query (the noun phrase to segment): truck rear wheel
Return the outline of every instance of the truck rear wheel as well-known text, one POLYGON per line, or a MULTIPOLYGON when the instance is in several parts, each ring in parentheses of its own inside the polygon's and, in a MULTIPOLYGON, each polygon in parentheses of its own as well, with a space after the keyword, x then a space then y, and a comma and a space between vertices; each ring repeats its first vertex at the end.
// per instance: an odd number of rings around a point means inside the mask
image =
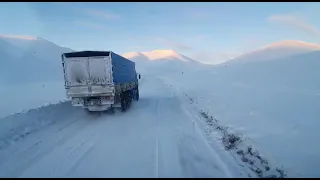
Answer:
POLYGON ((115 111, 113 106, 111 106, 109 110, 111 114, 115 114, 115 111))
POLYGON ((123 92, 120 97, 121 109, 123 112, 126 111, 127 107, 126 96, 126 92, 123 92))
POLYGON ((126 100, 127 104, 127 108, 130 108, 131 107, 131 103, 133 98, 132 99, 131 91, 127 91, 127 99, 126 97, 127 101, 126 100))

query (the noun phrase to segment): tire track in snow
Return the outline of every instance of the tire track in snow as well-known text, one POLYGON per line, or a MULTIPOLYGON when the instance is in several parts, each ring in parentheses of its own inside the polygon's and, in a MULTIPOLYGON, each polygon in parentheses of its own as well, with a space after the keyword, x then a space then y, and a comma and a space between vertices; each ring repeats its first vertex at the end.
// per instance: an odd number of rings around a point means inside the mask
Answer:
POLYGON ((80 120, 78 119, 75 120, 60 128, 55 132, 59 132, 67 128, 71 125, 72 125, 80 120))
MULTIPOLYGON (((160 125, 162 133, 160 139, 160 150, 164 151, 159 153, 164 155, 162 162, 160 167, 161 177, 232 177, 230 170, 219 155, 208 145, 206 139, 202 138, 200 133, 197 132, 194 119, 195 117, 186 112, 183 108, 183 104, 178 97, 176 93, 166 86, 162 86, 166 88, 158 90, 167 94, 165 95, 161 95, 160 103, 159 105, 161 109, 161 121, 162 124, 160 125)), ((160 85, 164 84, 160 81, 158 81, 160 85)))
MULTIPOLYGON (((194 132, 199 135, 199 136, 205 144, 205 145, 210 151, 212 156, 219 164, 224 173, 230 178, 237 176, 242 177, 247 177, 245 173, 232 164, 230 165, 224 162, 232 163, 234 161, 230 161, 230 158, 224 153, 221 154, 221 152, 218 153, 216 149, 220 149, 216 146, 213 148, 209 143, 203 132, 200 128, 198 123, 201 122, 198 115, 195 113, 193 108, 188 106, 190 105, 185 103, 184 104, 183 98, 184 100, 183 93, 179 88, 178 88, 169 84, 162 80, 160 81, 164 84, 173 92, 173 96, 175 96, 179 101, 180 102, 182 111, 190 118, 188 118, 192 123, 194 132), (233 170, 234 172, 230 171, 233 170)), ((212 142, 215 143, 219 143, 217 142, 212 142)))
MULTIPOLYGON (((0 164, 0 168, 3 169, 0 173, 1 176, 8 177, 15 177, 20 175, 22 171, 41 160, 42 158, 51 153, 58 147, 64 144, 78 134, 82 132, 83 129, 87 128, 87 125, 91 123, 85 120, 87 116, 82 116, 86 114, 83 111, 72 108, 69 108, 70 112, 64 117, 59 117, 59 123, 54 123, 35 133, 32 133, 25 137, 23 141, 19 142, 20 146, 28 148, 19 149, 21 148, 16 149, 14 144, 5 149, 0 154, 2 156, 11 155, 4 159, 6 163, 0 164), (67 118, 71 115, 76 116, 69 119, 67 118)), ((42 108, 37 110, 39 114, 45 118, 42 114, 49 111, 46 108, 44 113, 42 108)), ((22 114, 27 120, 30 112, 26 112, 28 113, 22 114)), ((64 108, 64 103, 54 106, 64 108)), ((58 110, 54 108, 50 110, 55 111, 58 110)), ((53 114, 52 111, 48 114, 53 114)), ((30 115, 34 116, 33 114, 30 115)))
POLYGON ((206 138, 204 137, 202 132, 198 126, 197 122, 193 119, 197 119, 197 117, 193 115, 188 111, 191 111, 187 109, 186 106, 182 106, 182 109, 184 112, 189 118, 192 122, 194 127, 194 131, 199 135, 205 144, 208 149, 210 149, 211 153, 213 156, 217 161, 223 170, 224 172, 228 177, 228 178, 232 178, 233 177, 231 172, 227 165, 222 160, 219 155, 208 143, 206 138))
POLYGON ((45 106, 40 107, 36 109, 31 109, 26 112, 22 113, 17 113, 0 119, 3 124, 0 128, 0 150, 6 148, 15 142, 20 141, 28 137, 33 134, 48 128, 54 126, 64 122, 60 119, 64 119, 68 116, 75 115, 72 113, 77 113, 73 107, 68 107, 71 102, 67 101, 65 102, 61 102, 57 104, 52 104, 45 106))
POLYGON ((57 174, 60 174, 59 177, 64 177, 70 174, 73 170, 77 168, 81 161, 89 154, 96 144, 97 141, 102 137, 98 135, 103 129, 103 125, 101 120, 98 124, 94 123, 86 124, 86 128, 81 131, 75 136, 69 137, 64 143, 59 146, 57 146, 51 151, 44 156, 36 162, 32 163, 32 166, 26 169, 20 173, 20 177, 57 177, 57 174), (46 168, 39 172, 38 171, 43 164, 49 164, 51 168, 46 168))
POLYGON ((90 145, 90 147, 86 151, 74 164, 66 174, 66 177, 69 177, 72 173, 74 171, 78 168, 81 163, 79 163, 83 161, 82 160, 86 158, 94 148, 94 145, 90 145))

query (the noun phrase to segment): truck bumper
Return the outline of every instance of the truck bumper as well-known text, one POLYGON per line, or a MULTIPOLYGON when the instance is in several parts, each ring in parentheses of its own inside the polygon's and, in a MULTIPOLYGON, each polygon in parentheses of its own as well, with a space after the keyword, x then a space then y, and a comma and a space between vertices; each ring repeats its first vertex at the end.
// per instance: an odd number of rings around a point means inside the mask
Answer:
POLYGON ((71 102, 73 106, 81 106, 85 107, 94 106, 101 106, 108 105, 110 106, 114 104, 114 97, 112 96, 106 96, 102 97, 73 97, 71 101, 71 102))
POLYGON ((87 107, 89 111, 105 111, 109 109, 110 107, 111 109, 111 105, 102 105, 100 106, 89 106, 87 107))
POLYGON ((84 106, 84 99, 82 98, 72 98, 71 101, 72 106, 84 106))

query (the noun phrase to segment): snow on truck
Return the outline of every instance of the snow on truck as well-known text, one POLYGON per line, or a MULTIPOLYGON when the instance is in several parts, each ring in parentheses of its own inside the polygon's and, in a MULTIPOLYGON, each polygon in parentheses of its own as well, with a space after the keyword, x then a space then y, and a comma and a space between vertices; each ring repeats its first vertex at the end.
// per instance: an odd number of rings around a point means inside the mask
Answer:
POLYGON ((90 111, 103 111, 117 107, 124 111, 129 108, 133 99, 137 101, 139 100, 139 87, 138 80, 141 76, 137 74, 135 68, 135 63, 111 51, 79 51, 62 54, 62 63, 64 75, 66 94, 68 98, 71 98, 71 102, 73 106, 81 106, 88 109, 90 111))

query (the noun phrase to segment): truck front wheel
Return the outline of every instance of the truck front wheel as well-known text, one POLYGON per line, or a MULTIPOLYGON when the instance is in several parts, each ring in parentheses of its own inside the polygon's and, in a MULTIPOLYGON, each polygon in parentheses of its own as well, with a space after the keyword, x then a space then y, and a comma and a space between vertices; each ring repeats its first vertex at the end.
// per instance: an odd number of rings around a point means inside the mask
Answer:
POLYGON ((136 101, 140 100, 139 99, 139 90, 138 86, 135 90, 135 96, 134 96, 136 101))
POLYGON ((139 101, 139 87, 137 87, 136 92, 136 101, 139 101))

